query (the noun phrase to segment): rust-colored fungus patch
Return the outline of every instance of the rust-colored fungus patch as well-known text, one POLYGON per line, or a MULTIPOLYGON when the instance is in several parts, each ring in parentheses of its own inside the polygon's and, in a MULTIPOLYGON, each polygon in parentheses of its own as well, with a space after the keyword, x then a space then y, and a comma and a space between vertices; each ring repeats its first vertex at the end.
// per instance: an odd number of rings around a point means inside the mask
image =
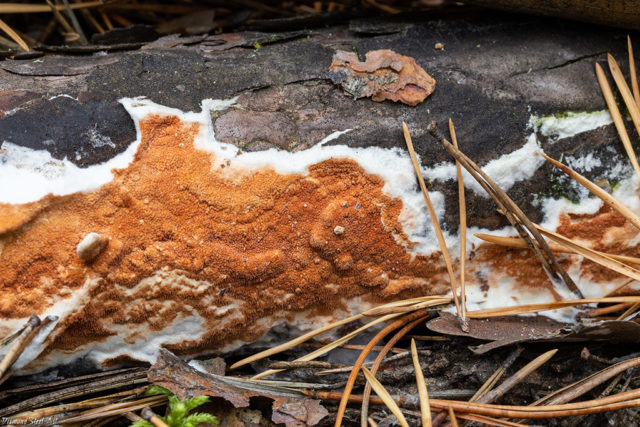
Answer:
POLYGON ((267 316, 284 317, 294 312, 313 310, 317 314, 330 314, 350 298, 366 294, 377 300, 409 294, 446 292, 447 284, 439 280, 443 267, 429 257, 412 257, 398 241, 406 238, 397 219, 403 204, 382 194, 383 180, 365 173, 353 160, 333 159, 311 166, 308 175, 282 175, 268 169, 228 178, 213 167, 213 155, 195 148, 193 143, 199 124, 187 124, 176 117, 152 116, 140 123, 142 142, 130 167, 115 172, 115 179, 94 192, 44 198, 41 202, 16 206, 0 205, 0 229, 13 231, 3 234, 0 270, 0 315, 7 320, 44 312, 56 302, 73 295, 82 301, 57 327, 57 337, 47 351, 58 349, 71 351, 84 344, 98 342, 118 333, 129 344, 145 339, 144 333, 131 325, 146 325, 142 330, 161 331, 179 319, 195 316, 203 322, 201 331, 179 331, 187 335, 174 347, 194 350, 219 347, 237 340, 252 340, 263 334, 270 325, 259 322, 267 316), (77 244, 91 231, 110 237, 109 245, 92 263, 86 263, 76 256, 77 244))
MULTIPOLYGON (((122 343, 139 348, 161 332, 174 337, 167 347, 183 353, 195 353, 254 340, 266 332, 278 318, 297 322, 297 316, 343 316, 348 303, 371 302, 449 291, 439 253, 419 257, 406 251, 410 244, 398 219, 403 203, 382 193, 383 180, 368 174, 353 160, 332 159, 310 166, 308 174, 281 175, 270 169, 245 171, 230 178, 223 165, 215 162, 214 155, 193 147, 200 125, 181 121, 178 117, 153 115, 140 122, 141 143, 133 161, 127 168, 115 171, 115 179, 92 192, 45 198, 38 202, 15 206, 0 204, 0 315, 6 322, 56 308, 64 314, 45 353, 74 352, 86 344, 104 345, 105 358, 117 363, 128 350, 122 343), (88 263, 80 259, 76 252, 77 244, 92 231, 110 239, 104 250, 88 263), (109 339, 116 339, 118 349, 107 353, 109 339)), ((466 275, 476 282, 492 279, 481 276, 486 269, 513 276, 517 284, 536 289, 552 287, 539 265, 528 253, 485 245, 475 250, 466 275)), ((0 330, 7 334, 7 325, 0 323, 0 330)))

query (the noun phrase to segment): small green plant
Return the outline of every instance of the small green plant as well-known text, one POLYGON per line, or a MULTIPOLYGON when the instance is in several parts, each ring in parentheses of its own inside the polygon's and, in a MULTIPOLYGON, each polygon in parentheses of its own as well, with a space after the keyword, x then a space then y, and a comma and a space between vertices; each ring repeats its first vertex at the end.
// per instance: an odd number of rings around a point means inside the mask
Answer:
MULTIPOLYGON (((187 398, 183 400, 178 399, 171 391, 162 387, 154 385, 144 394, 151 395, 156 395, 163 394, 168 396, 169 400, 169 408, 170 412, 167 417, 158 417, 171 427, 194 427, 200 423, 219 424, 219 422, 215 416, 207 413, 198 413, 188 414, 195 408, 209 401, 209 396, 196 396, 192 398, 187 398)), ((152 423, 142 419, 133 423, 130 427, 155 427, 152 423)))

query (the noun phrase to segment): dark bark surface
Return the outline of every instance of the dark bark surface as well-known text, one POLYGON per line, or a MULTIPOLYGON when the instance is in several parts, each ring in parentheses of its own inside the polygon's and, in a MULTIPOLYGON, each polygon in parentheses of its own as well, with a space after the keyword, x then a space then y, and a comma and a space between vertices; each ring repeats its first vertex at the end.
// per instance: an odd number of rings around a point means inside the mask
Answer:
MULTIPOLYGON (((353 20, 345 25, 284 33, 245 32, 183 39, 171 36, 153 42, 138 50, 80 55, 49 55, 36 59, 0 61, 0 140, 50 152, 56 158, 68 158, 83 168, 103 161, 124 150, 135 137, 135 126, 117 99, 144 95, 154 102, 186 111, 198 111, 203 98, 221 99, 238 96, 242 109, 215 113, 214 124, 218 138, 251 152, 272 147, 296 151, 307 148, 336 130, 354 129, 331 143, 355 146, 404 147, 400 123, 406 121, 424 165, 431 165, 450 160, 446 152, 426 135, 425 126, 434 119, 444 131, 448 117, 455 121, 461 148, 480 165, 521 146, 530 130, 527 126, 530 116, 605 108, 593 70, 594 62, 606 60, 605 52, 614 53, 626 73, 626 34, 619 30, 557 20, 503 15, 494 20, 490 15, 475 18, 405 22, 353 20), (328 79, 327 72, 335 50, 355 51, 362 57, 370 50, 389 49, 414 58, 437 82, 435 92, 416 108, 387 101, 379 103, 366 99, 352 100, 328 79), (435 43, 444 43, 444 50, 435 50, 435 43)), ((554 157, 601 149, 612 144, 619 153, 624 153, 611 126, 545 146, 545 151, 554 157)), ((508 193, 535 220, 540 219, 530 196, 549 193, 552 170, 544 165, 531 180, 516 183, 508 193)), ((492 228, 503 224, 494 212, 493 204, 469 191, 470 223, 492 228)), ((457 197, 447 197, 448 226, 457 227, 457 197)), ((456 193, 455 183, 432 184, 448 196, 456 193)), ((591 172, 595 179, 611 164, 591 172)))

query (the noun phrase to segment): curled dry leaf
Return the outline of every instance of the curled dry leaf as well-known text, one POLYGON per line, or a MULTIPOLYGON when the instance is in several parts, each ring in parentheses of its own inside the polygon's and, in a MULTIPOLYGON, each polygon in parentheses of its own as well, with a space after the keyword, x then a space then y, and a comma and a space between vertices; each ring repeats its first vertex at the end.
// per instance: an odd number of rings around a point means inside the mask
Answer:
POLYGON ((441 312, 440 316, 428 322, 427 326, 430 330, 447 335, 454 335, 470 337, 490 342, 481 345, 469 347, 475 354, 482 354, 504 346, 525 342, 580 342, 609 341, 633 343, 640 342, 640 325, 633 321, 603 320, 584 318, 575 325, 560 323, 544 316, 534 316, 530 317, 510 316, 497 317, 486 319, 469 319, 469 333, 463 333, 460 329, 457 319, 453 314, 441 312))
POLYGON ((328 411, 322 406, 318 400, 310 399, 301 393, 284 388, 262 384, 258 382, 212 374, 202 373, 185 363, 169 351, 162 349, 156 363, 148 370, 148 380, 170 390, 180 399, 201 395, 220 397, 228 401, 236 408, 249 406, 251 397, 263 396, 274 400, 273 405, 272 420, 276 423, 283 423, 288 427, 299 427, 315 425, 328 415, 328 411))
POLYGON ((370 97, 375 101, 381 102, 387 99, 415 106, 423 101, 434 91, 436 81, 418 65, 413 58, 401 55, 391 50, 386 49, 367 52, 365 61, 361 62, 355 52, 337 51, 333 57, 333 61, 329 69, 329 77, 336 84, 340 85, 346 93, 355 98, 370 97))

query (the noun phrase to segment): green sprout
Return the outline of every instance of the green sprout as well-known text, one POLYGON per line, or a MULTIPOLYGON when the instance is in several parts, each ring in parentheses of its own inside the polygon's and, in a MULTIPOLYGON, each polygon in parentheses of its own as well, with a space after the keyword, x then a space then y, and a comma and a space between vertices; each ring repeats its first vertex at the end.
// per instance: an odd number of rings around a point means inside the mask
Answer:
MULTIPOLYGON (((154 384, 145 394, 150 395, 158 395, 163 394, 168 396, 170 413, 167 417, 158 417, 171 427, 194 427, 200 423, 219 424, 219 422, 215 416, 207 413, 196 413, 188 414, 195 408, 209 401, 209 396, 197 396, 180 400, 169 390, 154 384)), ((154 427, 154 425, 146 420, 140 419, 129 426, 132 427, 154 427)))

